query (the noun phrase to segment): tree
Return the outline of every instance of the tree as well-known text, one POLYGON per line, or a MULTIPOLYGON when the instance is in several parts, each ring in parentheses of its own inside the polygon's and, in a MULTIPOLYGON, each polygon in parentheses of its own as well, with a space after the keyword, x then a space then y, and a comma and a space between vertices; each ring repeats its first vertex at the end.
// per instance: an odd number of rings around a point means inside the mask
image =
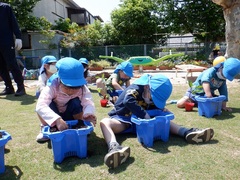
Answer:
POLYGON ((240 18, 240 4, 239 0, 211 0, 215 3, 221 6, 222 6, 225 20, 226 22, 226 31, 225 33, 227 45, 226 56, 229 57, 233 57, 240 58, 240 22, 239 24, 240 18))
POLYGON ((38 21, 39 19, 31 15, 32 12, 34 7, 35 7, 36 3, 40 1, 40 0, 3 0, 0 2, 4 2, 10 4, 13 10, 18 21, 19 25, 22 30, 34 30, 39 28, 38 21))
POLYGON ((216 42, 220 42, 225 40, 224 34, 225 30, 224 25, 224 19, 222 11, 220 7, 208 0, 157 0, 156 3, 159 9, 158 11, 159 17, 159 25, 164 29, 166 33, 171 34, 171 33, 180 34, 191 33, 195 38, 197 42, 205 42, 205 48, 202 54, 209 54, 212 50, 216 42))
POLYGON ((115 35, 119 41, 119 44, 139 44, 154 43, 156 38, 154 34, 156 33, 157 22, 157 18, 153 12, 155 8, 151 0, 124 0, 120 6, 120 8, 113 11, 112 10, 111 18, 113 26, 116 30, 116 34, 115 35))

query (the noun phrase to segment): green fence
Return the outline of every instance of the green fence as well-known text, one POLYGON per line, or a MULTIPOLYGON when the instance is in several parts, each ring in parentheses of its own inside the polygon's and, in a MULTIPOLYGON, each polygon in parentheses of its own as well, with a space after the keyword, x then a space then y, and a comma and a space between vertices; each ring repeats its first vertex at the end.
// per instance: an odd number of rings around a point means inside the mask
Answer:
MULTIPOLYGON (((25 61, 27 68, 39 68, 41 65, 41 58, 46 55, 53 55, 60 59, 60 58, 65 57, 73 57, 77 59, 84 57, 90 60, 99 60, 99 55, 112 56, 118 57, 123 59, 127 59, 133 56, 149 56, 155 59, 171 53, 183 53, 187 55, 195 56, 198 53, 203 53, 201 54, 207 58, 210 54, 204 54, 204 48, 205 48, 203 43, 196 44, 192 43, 186 43, 184 44, 169 44, 166 46, 158 46, 155 44, 128 45, 114 46, 107 46, 85 47, 78 47, 70 49, 61 48, 57 49, 44 49, 26 50, 22 50, 22 55, 29 57, 25 61), (39 57, 39 59, 34 59, 30 57, 39 57)), ((221 51, 225 53, 225 46, 224 43, 221 47, 221 51)))

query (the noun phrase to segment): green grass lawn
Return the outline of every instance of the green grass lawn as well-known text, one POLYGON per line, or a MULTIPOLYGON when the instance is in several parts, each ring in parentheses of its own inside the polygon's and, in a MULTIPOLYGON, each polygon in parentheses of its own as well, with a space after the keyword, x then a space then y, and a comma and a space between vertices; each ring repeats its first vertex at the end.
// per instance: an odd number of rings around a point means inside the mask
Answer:
MULTIPOLYGON (((174 122, 187 127, 197 127, 201 128, 210 127, 214 129, 215 133, 213 140, 206 144, 192 145, 185 142, 182 138, 175 136, 170 136, 169 142, 155 141, 153 148, 144 148, 138 141, 136 135, 122 135, 116 136, 122 145, 131 147, 131 155, 127 162, 115 169, 108 169, 103 161, 104 157, 107 152, 107 147, 104 140, 98 123, 93 132, 88 138, 88 157, 84 159, 73 157, 66 158, 61 164, 55 164, 53 160, 53 154, 50 143, 39 144, 34 140, 39 132, 39 121, 35 112, 36 99, 35 96, 35 88, 27 88, 27 96, 15 97, 12 95, 0 97, 0 102, 1 106, 0 113, 0 128, 11 134, 12 139, 6 145, 5 162, 6 172, 0 176, 0 179, 4 179, 8 180, 15 179, 114 179, 239 179, 240 175, 239 167, 240 165, 240 133, 239 129, 240 125, 240 104, 239 85, 236 83, 229 86, 229 96, 230 102, 227 104, 234 109, 232 113, 224 112, 219 116, 208 118, 199 116, 196 107, 192 112, 187 112, 183 109, 178 109, 175 104, 167 105, 167 108, 173 112, 175 116, 174 122)), ((104 108, 100 106, 100 99, 94 86, 90 86, 94 99, 98 121, 107 116, 107 112, 113 107, 104 108)), ((169 100, 173 100, 181 98, 188 86, 186 85, 174 85, 173 92, 169 100)))

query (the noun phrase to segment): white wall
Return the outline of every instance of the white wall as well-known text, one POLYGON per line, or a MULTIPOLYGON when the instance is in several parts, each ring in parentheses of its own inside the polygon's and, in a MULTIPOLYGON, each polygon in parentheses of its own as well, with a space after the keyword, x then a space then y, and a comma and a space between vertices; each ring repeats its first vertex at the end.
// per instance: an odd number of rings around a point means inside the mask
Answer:
POLYGON ((67 18, 67 11, 66 7, 70 7, 71 6, 64 1, 62 0, 42 0, 38 2, 33 10, 33 12, 34 16, 38 17, 42 17, 42 16, 46 17, 48 21, 54 24, 54 21, 60 19, 58 18, 63 18, 63 19, 67 18))

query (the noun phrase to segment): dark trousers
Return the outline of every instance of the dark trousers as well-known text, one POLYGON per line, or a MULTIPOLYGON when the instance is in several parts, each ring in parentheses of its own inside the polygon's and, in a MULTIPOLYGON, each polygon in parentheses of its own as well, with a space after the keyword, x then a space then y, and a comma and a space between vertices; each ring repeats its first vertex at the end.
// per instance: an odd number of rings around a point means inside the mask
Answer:
POLYGON ((81 102, 79 98, 77 96, 76 98, 69 100, 67 104, 67 108, 65 112, 64 113, 60 113, 55 103, 55 102, 52 101, 50 105, 49 106, 54 112, 61 116, 63 120, 67 121, 68 120, 74 120, 74 119, 73 115, 81 113, 83 108, 81 104, 81 102))
POLYGON ((24 81, 21 70, 20 69, 15 56, 15 49, 10 47, 0 47, 0 75, 2 78, 5 84, 6 88, 13 88, 12 82, 9 74, 9 70, 11 72, 14 80, 17 84, 18 89, 20 89, 24 88, 24 81))

